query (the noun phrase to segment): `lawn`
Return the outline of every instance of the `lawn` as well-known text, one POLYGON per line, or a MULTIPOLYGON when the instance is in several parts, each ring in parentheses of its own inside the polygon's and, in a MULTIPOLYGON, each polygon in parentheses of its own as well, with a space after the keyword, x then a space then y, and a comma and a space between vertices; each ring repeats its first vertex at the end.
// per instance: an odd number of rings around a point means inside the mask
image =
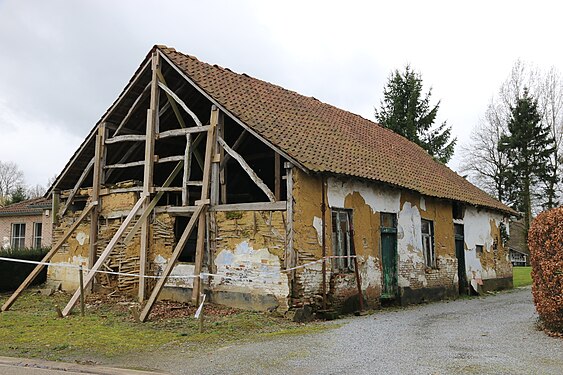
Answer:
MULTIPOLYGON (((194 306, 168 302, 159 302, 155 307, 149 321, 145 323, 136 323, 130 309, 131 304, 124 300, 92 296, 88 299, 85 317, 80 316, 79 309, 75 308, 73 315, 63 319, 57 317, 55 305, 63 307, 69 299, 69 295, 59 292, 49 297, 26 291, 8 311, 0 313, 0 356, 34 357, 52 360, 105 363, 134 354, 159 350, 193 350, 236 342, 265 339, 273 335, 298 334, 322 331, 329 326, 314 322, 304 325, 292 322, 285 318, 267 313, 250 312, 215 306, 208 304, 205 309, 205 321, 203 333, 199 333, 198 321, 193 318, 194 306)), ((1 294, 0 303, 7 298, 8 294, 1 294)))
POLYGON ((531 267, 513 267, 513 286, 516 287, 520 287, 530 285, 532 284, 531 273, 531 267))

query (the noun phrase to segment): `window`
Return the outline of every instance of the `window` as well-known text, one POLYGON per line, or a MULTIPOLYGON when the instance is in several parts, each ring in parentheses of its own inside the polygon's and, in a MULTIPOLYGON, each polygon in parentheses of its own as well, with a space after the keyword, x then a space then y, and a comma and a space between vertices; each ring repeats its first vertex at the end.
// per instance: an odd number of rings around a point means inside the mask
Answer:
POLYGON ((348 272, 354 271, 354 264, 353 259, 348 256, 355 255, 353 245, 352 230, 351 211, 343 209, 332 209, 332 239, 333 255, 342 258, 335 258, 333 264, 335 271, 348 272))
POLYGON ((484 246, 482 245, 476 245, 476 254, 477 256, 481 256, 483 254, 484 246))
POLYGON ((42 244, 42 223, 34 223, 33 236, 33 248, 41 248, 42 244))
POLYGON ((433 222, 428 220, 422 219, 421 222, 422 242, 422 246, 423 250, 425 263, 427 267, 436 268, 436 260, 434 248, 434 239, 433 222))
POLYGON ((24 248, 25 246, 25 224, 23 223, 16 223, 12 224, 12 229, 11 246, 13 249, 17 249, 24 248))

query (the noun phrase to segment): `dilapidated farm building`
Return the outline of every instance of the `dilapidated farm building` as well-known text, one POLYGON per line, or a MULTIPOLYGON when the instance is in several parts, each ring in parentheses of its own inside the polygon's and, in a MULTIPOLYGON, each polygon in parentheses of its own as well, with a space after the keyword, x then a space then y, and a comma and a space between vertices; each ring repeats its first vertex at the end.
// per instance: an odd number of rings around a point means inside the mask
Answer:
POLYGON ((95 269, 86 276, 86 282, 94 281, 96 289, 134 293, 145 303, 144 318, 156 297, 197 300, 200 290, 216 303, 255 309, 285 309, 307 305, 334 308, 346 305, 361 290, 367 304, 376 307, 385 299, 409 303, 455 296, 468 291, 512 286, 512 269, 502 236, 508 216, 515 213, 428 155, 422 148, 364 118, 256 78, 207 63, 164 46, 154 46, 117 100, 92 130, 50 189, 55 203, 54 241, 62 244, 53 256, 48 276, 68 290, 77 289, 78 274, 72 269, 55 265, 80 264, 95 269), (95 274, 95 270, 114 271, 121 275, 95 274), (147 278, 142 275, 171 276, 167 279, 147 278), (133 278, 122 273, 141 274, 133 278))

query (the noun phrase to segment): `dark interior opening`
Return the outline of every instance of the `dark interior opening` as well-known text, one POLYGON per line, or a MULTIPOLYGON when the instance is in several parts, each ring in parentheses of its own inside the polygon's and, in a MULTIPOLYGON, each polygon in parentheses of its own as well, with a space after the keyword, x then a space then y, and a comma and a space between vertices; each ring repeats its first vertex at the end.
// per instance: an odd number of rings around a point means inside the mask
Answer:
MULTIPOLYGON (((192 231, 185 244, 179 257, 179 261, 182 262, 194 263, 195 261, 196 248, 197 236, 197 225, 192 231)), ((178 242, 186 227, 190 218, 188 217, 178 216, 180 217, 176 217, 174 228, 175 241, 178 242)))

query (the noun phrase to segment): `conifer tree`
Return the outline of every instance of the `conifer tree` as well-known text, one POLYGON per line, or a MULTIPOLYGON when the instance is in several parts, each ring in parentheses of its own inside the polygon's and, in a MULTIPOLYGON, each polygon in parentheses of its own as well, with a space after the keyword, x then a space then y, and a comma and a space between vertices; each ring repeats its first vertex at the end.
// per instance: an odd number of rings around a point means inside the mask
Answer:
POLYGON ((550 159, 555 151, 555 145, 548 126, 542 124, 537 102, 529 93, 526 88, 522 96, 517 98, 515 105, 511 107, 511 114, 508 124, 508 133, 502 135, 498 147, 499 151, 506 153, 508 164, 505 171, 506 179, 506 190, 509 202, 514 209, 522 213, 524 217, 524 224, 527 232, 529 228, 532 215, 532 202, 534 197, 540 199, 550 192, 543 191, 539 186, 551 186, 550 182, 557 177, 550 163, 550 159))
POLYGON ((451 127, 444 122, 438 126, 434 126, 440 102, 431 107, 430 102, 431 90, 423 94, 423 82, 420 74, 414 71, 407 65, 403 73, 397 70, 391 74, 384 90, 384 98, 381 102, 381 108, 375 111, 375 118, 382 126, 388 128, 421 146, 431 155, 443 163, 447 163, 453 155, 456 139, 451 139, 451 127))

